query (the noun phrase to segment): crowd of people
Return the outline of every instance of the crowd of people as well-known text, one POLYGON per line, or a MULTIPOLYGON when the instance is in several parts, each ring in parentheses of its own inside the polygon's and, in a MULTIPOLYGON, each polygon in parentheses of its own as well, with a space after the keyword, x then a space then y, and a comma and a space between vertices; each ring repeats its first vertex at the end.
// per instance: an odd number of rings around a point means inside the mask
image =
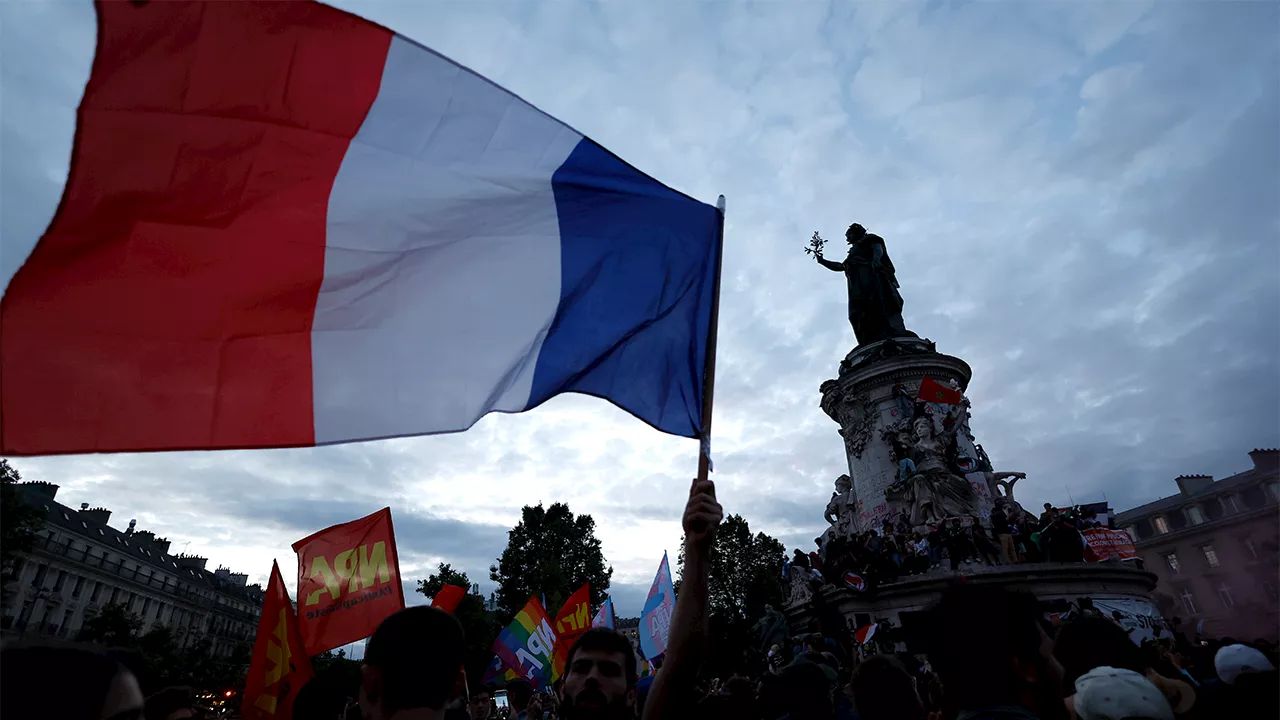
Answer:
MULTIPOLYGON (((386 618, 368 642, 355 692, 344 692, 336 679, 321 673, 296 692, 291 717, 298 720, 653 720, 664 718, 755 720, 1143 720, 1276 718, 1280 710, 1275 646, 1264 643, 1204 642, 1173 633, 1139 645, 1122 626, 1084 601, 1072 612, 1049 619, 1034 595, 988 585, 956 582, 929 612, 924 646, 907 651, 904 646, 856 647, 833 624, 827 633, 807 634, 729 678, 705 678, 699 673, 708 652, 710 546, 723 513, 710 482, 694 483, 684 515, 685 545, 683 581, 672 616, 667 649, 654 676, 639 678, 633 646, 624 634, 604 627, 587 630, 571 645, 561 680, 544 692, 518 681, 503 688, 505 707, 497 706, 494 687, 469 690, 463 664, 464 634, 456 618, 435 607, 411 607, 386 618)), ((0 714, 5 718, 39 718, 180 720, 200 716, 175 688, 144 699, 133 673, 106 651, 67 645, 16 644, 0 650, 0 714)))
POLYGON ((793 570, 798 572, 817 589, 825 583, 839 583, 850 571, 865 583, 866 590, 941 567, 956 571, 969 562, 991 565, 1043 562, 1081 562, 1085 560, 1086 543, 1082 530, 1102 525, 1094 513, 1077 508, 1057 509, 1047 502, 1038 520, 1018 506, 1002 499, 996 505, 987 524, 976 516, 949 518, 923 531, 910 529, 904 516, 883 520, 880 528, 842 537, 815 539, 817 548, 807 553, 797 548, 783 570, 784 580, 789 581, 793 570))

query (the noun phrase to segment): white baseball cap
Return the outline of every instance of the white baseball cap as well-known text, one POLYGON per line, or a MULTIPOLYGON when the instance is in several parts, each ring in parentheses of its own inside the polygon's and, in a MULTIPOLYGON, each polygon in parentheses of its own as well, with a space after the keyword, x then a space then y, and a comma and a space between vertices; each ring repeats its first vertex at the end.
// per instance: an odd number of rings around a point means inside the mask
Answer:
POLYGON ((1215 655, 1214 663, 1217 674, 1222 681, 1228 684, 1232 684, 1243 674, 1251 672, 1259 672, 1272 671, 1276 669, 1263 653, 1256 649, 1242 644, 1235 644, 1220 648, 1215 655))
POLYGON ((1093 669, 1078 678, 1075 684, 1074 708, 1080 720, 1174 720, 1174 713, 1162 692, 1142 675, 1134 671, 1103 666, 1093 669))

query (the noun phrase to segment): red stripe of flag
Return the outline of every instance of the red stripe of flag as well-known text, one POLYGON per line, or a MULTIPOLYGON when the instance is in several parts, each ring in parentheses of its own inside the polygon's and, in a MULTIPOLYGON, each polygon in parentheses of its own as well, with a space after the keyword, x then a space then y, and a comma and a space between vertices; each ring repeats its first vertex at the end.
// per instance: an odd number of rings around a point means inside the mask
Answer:
POLYGON ((99 46, 80 111, 70 179, 51 227, 6 290, 0 312, 0 450, 14 455, 60 450, 130 450, 305 445, 314 443, 310 327, 324 271, 325 221, 329 192, 349 143, 377 94, 391 32, 348 14, 313 2, 98 2, 99 46))

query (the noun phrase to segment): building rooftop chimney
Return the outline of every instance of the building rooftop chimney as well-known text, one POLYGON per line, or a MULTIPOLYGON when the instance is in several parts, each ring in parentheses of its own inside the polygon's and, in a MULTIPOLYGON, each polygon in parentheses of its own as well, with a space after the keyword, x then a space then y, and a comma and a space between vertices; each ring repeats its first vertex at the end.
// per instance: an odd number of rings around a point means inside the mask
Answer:
POLYGON ((1280 449, 1273 448, 1253 449, 1249 454, 1253 462, 1255 471, 1261 472, 1280 473, 1280 449))
POLYGON ((96 508, 82 509, 80 512, 84 519, 92 521, 103 525, 107 524, 112 512, 102 507, 94 507, 96 508))
POLYGON ((1203 491, 1212 485, 1214 478, 1210 475, 1182 475, 1175 479, 1181 493, 1187 496, 1193 495, 1203 491))
POLYGON ((181 568, 204 570, 208 559, 195 555, 180 554, 175 557, 175 563, 181 568))
POLYGON ((59 486, 51 483, 40 481, 18 483, 17 488, 22 494, 25 500, 30 504, 43 504, 54 500, 56 496, 59 486))

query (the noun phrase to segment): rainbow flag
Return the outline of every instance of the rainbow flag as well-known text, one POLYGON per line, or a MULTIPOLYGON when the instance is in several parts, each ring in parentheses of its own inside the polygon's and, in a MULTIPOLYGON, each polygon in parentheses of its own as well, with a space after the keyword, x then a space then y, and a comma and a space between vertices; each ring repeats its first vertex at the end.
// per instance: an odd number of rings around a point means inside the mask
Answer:
POLYGON ((539 688, 552 684, 559 678, 563 671, 565 659, 562 653, 557 651, 557 637, 545 610, 536 596, 531 596, 523 609, 517 613, 513 622, 498 635, 493 647, 496 656, 519 676, 534 681, 539 688))
POLYGON ((591 627, 606 627, 610 629, 615 629, 615 623, 614 610, 611 597, 607 597, 593 618, 591 623, 591 627))

